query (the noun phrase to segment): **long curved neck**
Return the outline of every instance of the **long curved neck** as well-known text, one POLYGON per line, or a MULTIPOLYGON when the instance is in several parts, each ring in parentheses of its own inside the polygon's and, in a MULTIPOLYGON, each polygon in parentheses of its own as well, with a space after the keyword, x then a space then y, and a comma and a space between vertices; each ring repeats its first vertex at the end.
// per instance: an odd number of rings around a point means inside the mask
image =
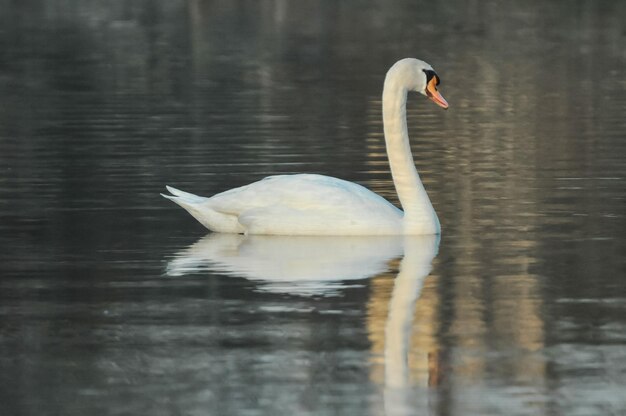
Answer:
POLYGON ((402 205, 405 214, 404 219, 405 232, 409 233, 418 228, 422 230, 426 227, 432 228, 431 232, 439 233, 439 225, 437 217, 415 167, 410 146, 406 118, 406 111, 407 89, 394 73, 390 71, 385 80, 383 94, 383 118, 386 147, 392 175, 398 196, 402 205))

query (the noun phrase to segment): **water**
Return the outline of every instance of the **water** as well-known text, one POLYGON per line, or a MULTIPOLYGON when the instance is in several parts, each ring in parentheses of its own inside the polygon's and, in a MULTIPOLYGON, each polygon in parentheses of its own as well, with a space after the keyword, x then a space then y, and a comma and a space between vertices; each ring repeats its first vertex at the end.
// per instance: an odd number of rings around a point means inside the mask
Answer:
POLYGON ((625 41, 626 3, 605 1, 499 2, 448 1, 338 2, 123 1, 0 2, 0 404, 3 415, 172 415, 617 415, 626 413, 626 237, 626 124, 625 41), (315 172, 357 181, 397 203, 385 156, 379 99, 384 72, 396 59, 412 55, 430 61, 442 78, 441 90, 452 106, 446 113, 417 95, 409 99, 408 119, 416 163, 442 224, 442 239, 275 239, 209 235, 187 214, 158 195, 166 183, 207 196, 276 173, 315 172))

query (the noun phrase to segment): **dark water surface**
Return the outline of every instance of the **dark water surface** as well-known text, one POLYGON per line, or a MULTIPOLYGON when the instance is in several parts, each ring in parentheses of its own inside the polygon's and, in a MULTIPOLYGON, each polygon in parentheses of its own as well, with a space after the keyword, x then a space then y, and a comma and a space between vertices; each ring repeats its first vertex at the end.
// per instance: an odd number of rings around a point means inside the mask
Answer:
POLYGON ((622 415, 626 413, 626 1, 390 1, 56 1, 0 1, 0 415, 622 415), (206 196, 277 173, 316 172, 359 182, 397 203, 385 156, 380 113, 382 80, 390 64, 407 55, 425 59, 437 69, 451 110, 444 112, 420 96, 410 97, 408 115, 415 161, 443 226, 442 239, 291 239, 210 235, 185 212, 159 196, 165 183, 206 196))

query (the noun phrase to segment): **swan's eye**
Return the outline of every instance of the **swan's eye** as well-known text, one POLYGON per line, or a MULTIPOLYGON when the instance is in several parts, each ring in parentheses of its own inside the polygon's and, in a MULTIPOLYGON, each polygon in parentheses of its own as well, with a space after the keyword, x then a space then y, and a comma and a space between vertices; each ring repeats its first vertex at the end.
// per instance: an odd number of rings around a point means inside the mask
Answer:
POLYGON ((423 70, 426 75, 427 79, 427 85, 430 84, 431 81, 434 77, 435 81, 435 85, 438 86, 440 83, 440 79, 438 75, 432 70, 427 70, 425 69, 423 70))

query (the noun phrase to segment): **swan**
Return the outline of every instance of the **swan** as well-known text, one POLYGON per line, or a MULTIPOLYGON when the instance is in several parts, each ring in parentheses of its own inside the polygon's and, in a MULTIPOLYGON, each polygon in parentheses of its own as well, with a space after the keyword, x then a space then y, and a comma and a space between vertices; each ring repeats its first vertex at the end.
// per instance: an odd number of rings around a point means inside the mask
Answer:
POLYGON ((409 91, 419 92, 446 110, 449 105, 437 88, 441 81, 429 63, 413 58, 405 58, 395 63, 388 71, 384 83, 382 100, 383 120, 387 154, 395 187, 404 212, 380 196, 360 185, 336 178, 314 174, 303 174, 271 176, 254 183, 220 193, 208 198, 181 191, 169 186, 165 187, 172 195, 161 194, 186 210, 204 226, 213 232, 267 235, 325 235, 329 236, 388 235, 423 235, 440 233, 439 221, 415 167, 410 147, 406 118, 406 99, 409 91))

